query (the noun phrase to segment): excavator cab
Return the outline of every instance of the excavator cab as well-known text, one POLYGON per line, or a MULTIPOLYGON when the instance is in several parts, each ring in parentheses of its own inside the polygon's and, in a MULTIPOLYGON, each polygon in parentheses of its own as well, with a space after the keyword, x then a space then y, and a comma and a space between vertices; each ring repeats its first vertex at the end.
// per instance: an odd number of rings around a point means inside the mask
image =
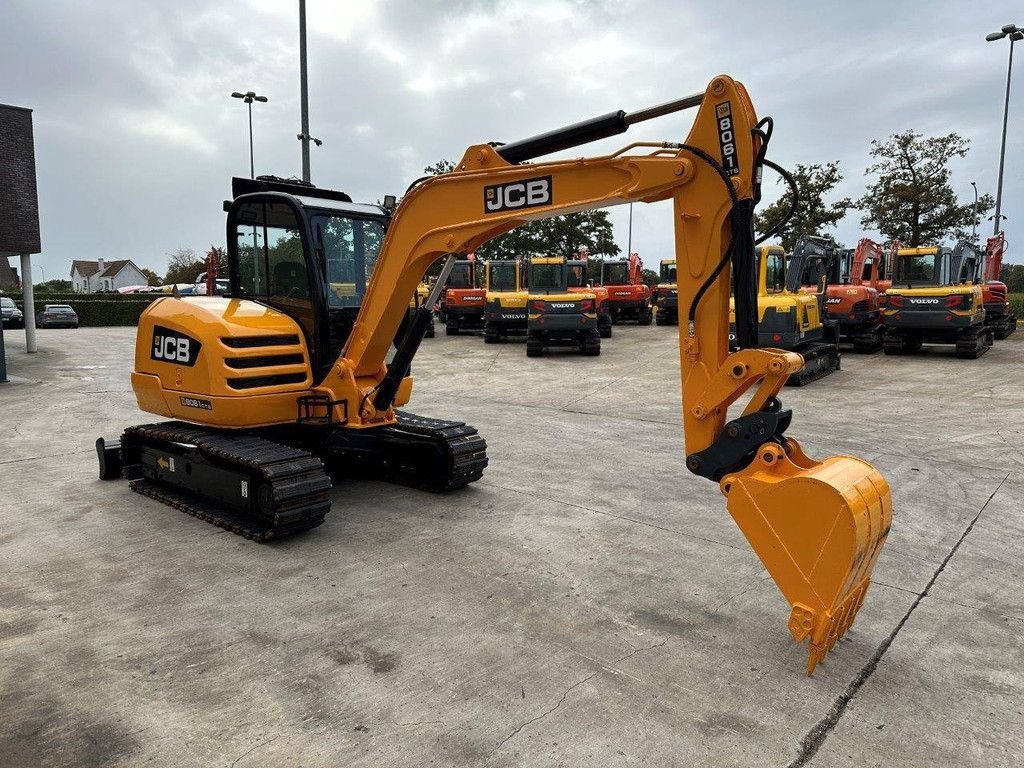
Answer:
POLYGON ((469 254, 466 259, 455 261, 441 297, 439 309, 439 318, 445 325, 446 335, 457 335, 464 331, 474 331, 483 329, 486 291, 480 284, 478 273, 478 262, 474 254, 469 254))
POLYGON ((671 260, 662 260, 660 264, 659 282, 652 296, 652 300, 654 304, 654 318, 656 325, 678 325, 678 293, 676 260, 671 260))
POLYGON ((485 303, 483 333, 484 342, 489 344, 508 340, 508 336, 524 336, 527 331, 527 285, 525 264, 520 260, 492 260, 485 263, 485 303))
POLYGON ((609 291, 609 303, 612 322, 616 323, 625 320, 634 320, 640 325, 650 325, 653 318, 651 303, 651 289, 643 283, 642 276, 643 264, 636 252, 629 254, 628 259, 604 259, 601 263, 601 284, 609 291))
MULTIPOLYGON (((307 344, 314 382, 323 378, 345 345, 359 311, 388 225, 388 211, 376 205, 354 204, 345 193, 274 181, 233 179, 234 198, 227 208, 227 228, 230 298, 249 299, 282 312, 297 323, 307 344)), ((264 372, 261 382, 277 383, 290 374, 264 372)))

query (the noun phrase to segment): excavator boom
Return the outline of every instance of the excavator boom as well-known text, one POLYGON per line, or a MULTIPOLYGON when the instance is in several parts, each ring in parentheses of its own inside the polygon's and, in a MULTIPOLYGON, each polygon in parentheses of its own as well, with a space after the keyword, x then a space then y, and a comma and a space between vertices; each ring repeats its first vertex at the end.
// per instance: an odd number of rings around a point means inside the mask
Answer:
MULTIPOLYGON (((186 302, 156 308, 142 318, 133 384, 142 408, 216 428, 303 427, 312 435, 326 435, 333 450, 349 457, 380 450, 390 440, 434 454, 451 470, 441 489, 461 486, 477 478, 486 462, 477 432, 460 423, 425 420, 395 410, 411 398, 410 363, 425 330, 427 304, 396 339, 416 287, 430 264, 450 254, 469 253, 498 235, 533 220, 634 202, 673 201, 685 461, 689 471, 717 483, 732 516, 790 604, 789 629, 796 640, 810 639, 808 674, 849 627, 862 603, 891 520, 891 496, 884 478, 865 461, 842 456, 812 461, 786 432, 792 416, 777 397, 788 377, 804 365, 799 353, 757 347, 757 274, 753 243, 753 211, 769 129, 760 121, 743 85, 724 75, 713 78, 705 92, 637 112, 617 112, 511 144, 470 146, 452 172, 416 181, 393 211, 356 315, 342 315, 330 338, 346 338, 339 354, 313 367, 290 307, 325 286, 347 301, 364 289, 362 269, 336 286, 317 272, 338 225, 301 223, 296 235, 268 247, 266 215, 301 215, 300 196, 257 194, 236 199, 227 219, 232 233, 234 210, 252 229, 253 252, 285 254, 293 244, 313 244, 303 267, 317 278, 304 281, 301 263, 276 264, 271 278, 285 293, 272 308, 237 293, 228 301, 193 310, 186 302), (199 388, 201 379, 152 356, 151 333, 194 340, 195 356, 205 352, 207 365, 237 340, 223 336, 229 314, 235 334, 243 323, 275 326, 271 335, 246 328, 243 343, 290 343, 287 375, 255 379, 254 389, 227 393, 182 392, 182 381, 199 388), (637 122, 695 106, 699 110, 686 142, 636 142, 610 155, 522 164, 543 155, 623 132, 637 122), (730 283, 735 294, 736 335, 742 350, 729 355, 730 283), (753 389, 741 414, 730 413, 730 407, 753 389), (386 357, 393 342, 397 348, 389 363, 386 357)), ((357 207, 339 201, 367 253, 379 230, 357 207)), ((213 438, 196 437, 193 455, 221 456, 232 443, 219 428, 213 438)), ((168 450, 179 450, 181 426, 173 430, 149 429, 139 440, 161 439, 168 450)), ((381 471, 412 473, 403 482, 423 484, 418 463, 383 461, 381 471)), ((267 483, 266 513, 280 516, 280 489, 267 483)))
MULTIPOLYGON (((749 349, 728 355, 730 276, 735 271, 737 334, 756 339, 757 305, 752 220, 758 157, 763 141, 753 106, 743 86, 724 75, 714 78, 702 98, 681 101, 700 110, 685 144, 635 144, 605 157, 515 165, 499 149, 486 144, 470 147, 452 173, 427 179, 410 189, 395 213, 361 312, 339 364, 344 378, 355 383, 360 402, 348 412, 367 425, 389 420, 391 413, 365 397, 386 377, 384 355, 395 330, 395 315, 418 276, 442 254, 468 251, 528 220, 637 201, 674 200, 684 435, 689 470, 719 483, 732 515, 791 605, 790 630, 797 641, 810 638, 808 674, 852 623, 867 591, 871 572, 891 524, 891 497, 885 479, 865 461, 839 456, 820 462, 809 459, 795 440, 782 434, 791 419, 776 397, 788 377, 803 365, 799 354, 767 349, 749 349), (757 390, 741 416, 730 419, 728 407, 753 386, 757 390), (625 154, 635 148, 649 148, 647 154, 625 154)), ((532 143, 545 152, 565 148, 554 134, 532 143)), ((524 144, 519 142, 511 159, 526 159, 524 144)))

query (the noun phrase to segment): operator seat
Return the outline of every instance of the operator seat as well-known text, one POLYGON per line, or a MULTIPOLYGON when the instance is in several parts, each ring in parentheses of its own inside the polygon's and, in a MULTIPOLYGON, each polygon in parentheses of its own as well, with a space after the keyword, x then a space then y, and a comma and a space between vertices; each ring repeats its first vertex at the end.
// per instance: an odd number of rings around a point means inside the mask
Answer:
POLYGON ((282 261, 275 265, 273 273, 273 291, 274 295, 287 298, 309 299, 309 289, 306 268, 304 263, 296 261, 282 261))

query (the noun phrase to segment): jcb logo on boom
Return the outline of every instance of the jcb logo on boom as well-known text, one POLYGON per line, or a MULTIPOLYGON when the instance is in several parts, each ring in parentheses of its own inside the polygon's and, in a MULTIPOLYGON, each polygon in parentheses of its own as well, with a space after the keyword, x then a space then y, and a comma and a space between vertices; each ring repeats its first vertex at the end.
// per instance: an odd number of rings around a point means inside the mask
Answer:
POLYGON ((537 207, 552 204, 552 175, 503 184, 491 185, 484 187, 484 203, 485 213, 493 213, 509 210, 537 207))
POLYGON ((154 326, 151 359, 159 361, 173 363, 191 367, 196 363, 201 347, 201 342, 186 335, 161 326, 154 326))

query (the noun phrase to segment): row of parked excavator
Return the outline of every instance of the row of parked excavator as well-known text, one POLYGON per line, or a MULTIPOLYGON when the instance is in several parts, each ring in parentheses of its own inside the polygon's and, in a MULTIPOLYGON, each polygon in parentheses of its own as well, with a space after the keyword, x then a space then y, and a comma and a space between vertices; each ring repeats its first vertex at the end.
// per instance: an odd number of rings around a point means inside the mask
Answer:
MULTIPOLYGON (((910 354, 925 344, 953 344, 957 357, 975 359, 1016 330, 1016 320, 1009 306, 1006 285, 998 280, 1007 243, 1002 232, 988 240, 983 250, 964 241, 950 247, 905 248, 897 240, 885 247, 864 237, 854 249, 841 249, 823 237, 801 236, 789 254, 779 245, 757 246, 758 278, 759 346, 800 352, 806 366, 788 382, 792 385, 804 385, 840 369, 842 348, 869 355, 883 349, 887 355, 910 354)), ((522 260, 479 261, 472 255, 455 263, 440 302, 438 316, 448 335, 478 331, 487 343, 500 343, 512 337, 526 337, 527 356, 540 356, 547 347, 573 346, 586 356, 600 355, 600 339, 611 337, 613 324, 628 320, 643 325, 678 325, 676 261, 662 260, 657 287, 646 286, 642 279, 643 264, 638 255, 601 261, 599 283, 588 280, 587 251, 581 250, 578 260, 541 256, 522 260)), ((422 304, 431 289, 423 282, 410 306, 422 304)))
MULTIPOLYGON (((841 249, 828 239, 812 236, 800 236, 790 254, 778 245, 757 246, 758 278, 759 347, 796 351, 805 358, 805 367, 787 382, 798 387, 840 369, 842 348, 869 355, 882 350, 888 355, 911 354, 926 344, 953 345, 958 358, 976 359, 990 349, 994 340, 1004 340, 1016 330, 1016 318, 1010 309, 1006 285, 999 280, 1006 241, 1002 232, 988 239, 984 250, 963 240, 952 247, 904 247, 897 240, 884 247, 868 238, 861 239, 855 249, 841 249)), ((662 261, 660 281, 652 297, 657 325, 678 324, 675 260, 662 261)))
MULTIPOLYGON (((635 252, 626 259, 605 260, 601 264, 599 282, 588 278, 588 252, 581 248, 577 259, 552 256, 536 256, 528 259, 479 261, 471 253, 467 259, 456 261, 438 305, 438 320, 444 324, 447 336, 479 331, 487 344, 505 342, 511 337, 525 337, 527 356, 540 356, 549 347, 573 347, 586 356, 600 355, 601 339, 611 338, 613 324, 628 320, 647 326, 652 322, 651 289, 641 279, 643 264, 635 252)), ((429 283, 421 283, 409 307, 414 308, 425 301, 430 289, 429 283)), ((428 328, 426 337, 434 336, 433 328, 428 328)))

